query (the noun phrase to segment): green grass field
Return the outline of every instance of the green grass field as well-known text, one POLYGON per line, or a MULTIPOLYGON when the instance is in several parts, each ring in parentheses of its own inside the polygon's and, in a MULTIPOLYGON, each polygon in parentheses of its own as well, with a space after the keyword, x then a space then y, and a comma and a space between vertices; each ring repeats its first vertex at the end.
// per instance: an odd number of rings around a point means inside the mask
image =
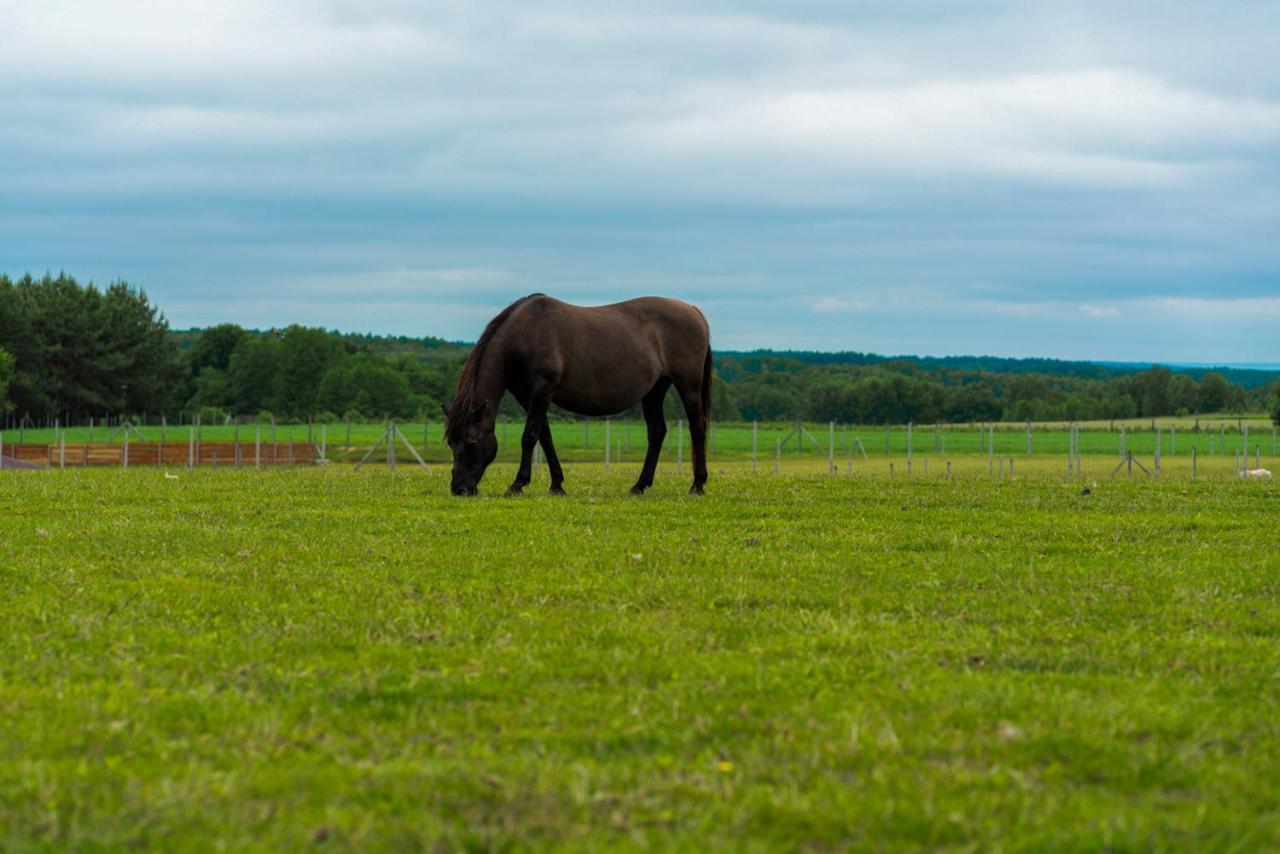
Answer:
POLYGON ((842 478, 816 473, 817 460, 752 477, 746 464, 714 466, 706 498, 686 497, 687 481, 665 464, 650 496, 625 497, 635 466, 571 465, 566 499, 546 498, 543 472, 524 499, 496 498, 512 469, 496 465, 477 500, 447 498, 447 471, 324 468, 269 471, 117 469, 4 473, 0 478, 0 602, 0 849, 355 849, 660 848, 1274 850, 1280 843, 1280 496, 1274 483, 1215 477, 1095 478, 1107 460, 1086 459, 1087 480, 1068 481, 1050 460, 1003 481, 985 476, 986 458, 970 457, 952 478, 888 475, 884 459, 842 478))

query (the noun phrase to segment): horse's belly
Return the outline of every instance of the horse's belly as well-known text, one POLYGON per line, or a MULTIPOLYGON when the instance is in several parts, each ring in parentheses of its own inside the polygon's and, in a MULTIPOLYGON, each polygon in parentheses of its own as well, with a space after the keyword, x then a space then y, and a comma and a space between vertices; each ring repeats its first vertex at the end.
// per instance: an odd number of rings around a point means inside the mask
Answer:
POLYGON ((562 385, 553 396, 553 402, 558 406, 575 413, 592 416, 604 416, 618 414, 638 403, 656 382, 656 378, 644 385, 635 381, 609 384, 600 384, 589 391, 578 388, 572 384, 562 385))

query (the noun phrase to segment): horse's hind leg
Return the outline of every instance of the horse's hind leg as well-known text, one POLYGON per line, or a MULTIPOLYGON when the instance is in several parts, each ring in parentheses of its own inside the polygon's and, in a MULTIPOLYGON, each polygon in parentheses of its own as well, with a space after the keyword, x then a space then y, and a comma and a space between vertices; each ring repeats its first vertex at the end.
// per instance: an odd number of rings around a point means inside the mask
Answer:
POLYGON ((549 493, 553 495, 565 495, 562 485, 564 477, 563 470, 554 447, 549 421, 544 417, 543 423, 539 436, 539 441, 545 455, 551 482, 549 493))
POLYGON ((708 471, 706 455, 706 444, 708 424, 703 404, 700 384, 694 384, 689 388, 676 387, 684 406, 689 425, 693 463, 693 482, 690 490, 690 494, 701 495, 704 491, 704 486, 708 479, 708 471))
POLYGON ((630 490, 633 495, 641 495, 653 483, 656 467, 667 429, 663 411, 663 403, 666 393, 671 385, 670 380, 663 378, 642 398, 642 408, 647 428, 648 446, 645 458, 639 478, 630 490))

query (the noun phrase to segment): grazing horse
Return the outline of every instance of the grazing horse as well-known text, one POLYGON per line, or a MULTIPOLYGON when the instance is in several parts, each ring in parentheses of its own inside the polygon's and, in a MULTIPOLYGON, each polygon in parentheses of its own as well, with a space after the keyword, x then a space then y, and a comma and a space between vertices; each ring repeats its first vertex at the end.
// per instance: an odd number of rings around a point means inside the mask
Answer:
POLYGON ((598 307, 578 307, 538 293, 512 303, 488 323, 464 365, 452 403, 443 407, 446 418, 445 438, 454 453, 451 489, 454 495, 474 495, 485 470, 498 453, 495 424, 500 399, 509 390, 526 412, 519 468, 507 494, 518 495, 530 481, 533 449, 541 444, 550 474, 552 494, 563 494, 563 471, 554 448, 547 418, 550 403, 585 416, 617 415, 640 401, 647 427, 648 447, 640 475, 630 492, 639 496, 651 485, 667 429, 663 413, 663 398, 673 384, 687 413, 693 456, 692 494, 702 494, 708 477, 705 447, 711 394, 712 364, 708 324, 702 313, 692 305, 669 298, 645 297, 598 307))

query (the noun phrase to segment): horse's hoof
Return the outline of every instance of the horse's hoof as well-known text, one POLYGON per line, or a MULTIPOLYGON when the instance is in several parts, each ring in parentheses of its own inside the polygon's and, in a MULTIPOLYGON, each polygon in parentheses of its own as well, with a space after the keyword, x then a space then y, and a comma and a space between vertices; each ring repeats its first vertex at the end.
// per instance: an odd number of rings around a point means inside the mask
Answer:
POLYGON ((515 484, 511 484, 506 491, 506 495, 510 497, 515 497, 523 495, 523 486, 515 484))
POLYGON ((645 487, 637 485, 632 487, 629 491, 632 496, 643 496, 645 492, 645 487))
POLYGON ((704 495, 704 485, 695 483, 691 486, 689 494, 692 495, 704 495))
POLYGON ((565 496, 566 493, 563 488, 559 485, 553 485, 549 488, 548 493, 549 495, 558 496, 565 496))

